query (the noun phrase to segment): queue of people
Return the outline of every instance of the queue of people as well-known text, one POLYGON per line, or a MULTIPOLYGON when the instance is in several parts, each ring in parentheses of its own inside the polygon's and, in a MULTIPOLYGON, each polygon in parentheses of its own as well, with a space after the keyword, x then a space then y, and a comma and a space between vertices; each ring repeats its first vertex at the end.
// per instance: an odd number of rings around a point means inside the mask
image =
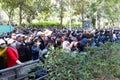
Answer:
POLYGON ((103 44, 106 42, 113 42, 111 43, 118 42, 120 39, 120 30, 107 29, 103 30, 77 30, 61 29, 63 30, 57 29, 23 29, 15 28, 15 29, 12 33, 6 34, 9 36, 1 36, 0 39, 0 69, 4 69, 5 68, 14 66, 18 64, 18 65, 22 65, 27 61, 39 59, 44 63, 45 57, 45 56, 49 50, 50 47, 53 47, 54 49, 59 48, 65 49, 66 50, 70 52, 71 52, 75 51, 79 53, 80 52, 84 52, 86 51, 86 47, 97 46, 97 47, 101 47, 101 44, 103 44))

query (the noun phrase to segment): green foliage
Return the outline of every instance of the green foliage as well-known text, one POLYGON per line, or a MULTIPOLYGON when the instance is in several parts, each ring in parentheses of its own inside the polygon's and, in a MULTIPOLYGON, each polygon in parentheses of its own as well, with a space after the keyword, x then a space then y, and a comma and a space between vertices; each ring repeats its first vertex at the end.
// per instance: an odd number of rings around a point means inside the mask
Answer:
MULTIPOLYGON (((44 21, 42 22, 36 23, 32 23, 27 26, 32 27, 39 27, 43 28, 48 27, 60 27, 60 23, 58 22, 52 22, 48 21, 44 21)), ((83 24, 81 23, 72 23, 72 25, 71 23, 72 27, 81 26, 83 24)), ((67 26, 67 24, 63 24, 63 27, 67 26)))
POLYGON ((44 65, 43 64, 44 68, 49 69, 49 73, 46 79, 53 80, 104 80, 119 80, 120 78, 120 48, 119 50, 120 44, 115 44, 107 43, 103 45, 102 46, 101 48, 93 47, 88 47, 87 50, 87 54, 78 53, 76 56, 76 57, 71 56, 71 53, 68 52, 61 49, 58 49, 54 50, 51 48, 48 55, 47 59, 44 65))
POLYGON ((82 26, 82 22, 75 22, 71 24, 73 27, 80 26, 82 26))
POLYGON ((65 22, 69 22, 75 19, 74 21, 79 22, 81 22, 85 20, 89 20, 92 21, 93 25, 97 27, 105 27, 103 26, 109 27, 113 26, 117 27, 119 22, 119 17, 120 9, 119 11, 120 5, 120 0, 0 0, 1 9, 2 9, 8 14, 10 22, 14 22, 18 23, 19 21, 23 23, 30 23, 35 19, 39 20, 44 21, 48 20, 51 21, 50 18, 52 17, 56 20, 51 20, 53 21, 57 21, 61 24, 65 22), (40 16, 40 15, 44 16, 42 19, 40 16), (70 18, 65 20, 67 21, 64 21, 65 18, 70 18), (20 16, 21 18, 21 19, 19 18, 20 16))
POLYGON ((55 22, 43 21, 45 22, 33 23, 32 23, 27 26, 32 27, 43 27, 41 28, 50 27, 59 27, 60 26, 59 22, 55 22))

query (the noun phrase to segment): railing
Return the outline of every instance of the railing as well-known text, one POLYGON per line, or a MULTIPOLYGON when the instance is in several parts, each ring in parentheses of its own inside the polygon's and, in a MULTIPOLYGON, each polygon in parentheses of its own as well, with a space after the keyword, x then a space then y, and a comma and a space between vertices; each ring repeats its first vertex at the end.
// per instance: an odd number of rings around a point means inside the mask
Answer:
POLYGON ((38 60, 33 60, 35 61, 30 61, 26 62, 22 65, 18 65, 8 68, 0 70, 0 74, 4 72, 9 72, 7 71, 15 70, 17 68, 23 67, 31 64, 38 63, 40 61, 38 60))
MULTIPOLYGON (((31 68, 35 67, 35 65, 40 61, 38 60, 33 60, 35 61, 30 61, 26 62, 22 65, 18 65, 8 68, 0 70, 0 80, 22 80, 20 79, 25 80, 23 79, 28 80, 28 76, 29 76, 28 72, 31 68)), ((43 77, 45 77, 44 75, 43 77)))

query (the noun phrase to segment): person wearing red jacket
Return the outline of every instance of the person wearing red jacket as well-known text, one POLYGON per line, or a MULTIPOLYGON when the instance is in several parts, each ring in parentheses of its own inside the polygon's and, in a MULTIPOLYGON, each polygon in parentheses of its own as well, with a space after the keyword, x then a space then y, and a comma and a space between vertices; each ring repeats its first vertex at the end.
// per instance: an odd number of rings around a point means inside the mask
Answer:
POLYGON ((7 61, 7 67, 11 67, 17 65, 15 64, 23 65, 23 63, 19 61, 19 57, 18 52, 15 46, 17 46, 15 44, 15 40, 11 39, 10 39, 7 41, 8 45, 6 52, 7 54, 7 58, 6 63, 7 61))

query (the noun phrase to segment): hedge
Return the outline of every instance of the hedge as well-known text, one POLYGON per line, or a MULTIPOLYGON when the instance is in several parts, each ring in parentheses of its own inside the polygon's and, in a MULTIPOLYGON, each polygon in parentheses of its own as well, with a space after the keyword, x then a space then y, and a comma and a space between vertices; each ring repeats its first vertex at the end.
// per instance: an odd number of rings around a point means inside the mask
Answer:
MULTIPOLYGON (((50 27, 60 27, 60 23, 58 22, 52 22, 48 21, 44 21, 42 22, 35 23, 31 23, 27 26, 32 27, 43 27, 41 28, 50 27)), ((74 27, 75 26, 81 26, 81 23, 72 23, 71 25, 74 27)), ((68 24, 63 23, 62 27, 64 27, 68 26, 68 24)))
POLYGON ((56 27, 60 26, 59 22, 55 22, 43 21, 45 22, 33 23, 32 23, 27 26, 32 27, 44 27, 42 28, 47 27, 56 27))
MULTIPOLYGON (((49 51, 48 57, 47 58, 45 64, 43 64, 44 68, 48 69, 49 73, 47 77, 46 76, 46 80, 120 80, 120 48, 119 50, 120 44, 115 44, 107 43, 103 45, 102 46, 101 48, 93 47, 89 47, 87 48, 87 52, 86 54, 80 53, 76 54, 76 56, 71 56, 71 53, 65 51, 60 49, 53 50, 52 47, 49 51)), ((40 65, 42 65, 41 63, 40 65)))

